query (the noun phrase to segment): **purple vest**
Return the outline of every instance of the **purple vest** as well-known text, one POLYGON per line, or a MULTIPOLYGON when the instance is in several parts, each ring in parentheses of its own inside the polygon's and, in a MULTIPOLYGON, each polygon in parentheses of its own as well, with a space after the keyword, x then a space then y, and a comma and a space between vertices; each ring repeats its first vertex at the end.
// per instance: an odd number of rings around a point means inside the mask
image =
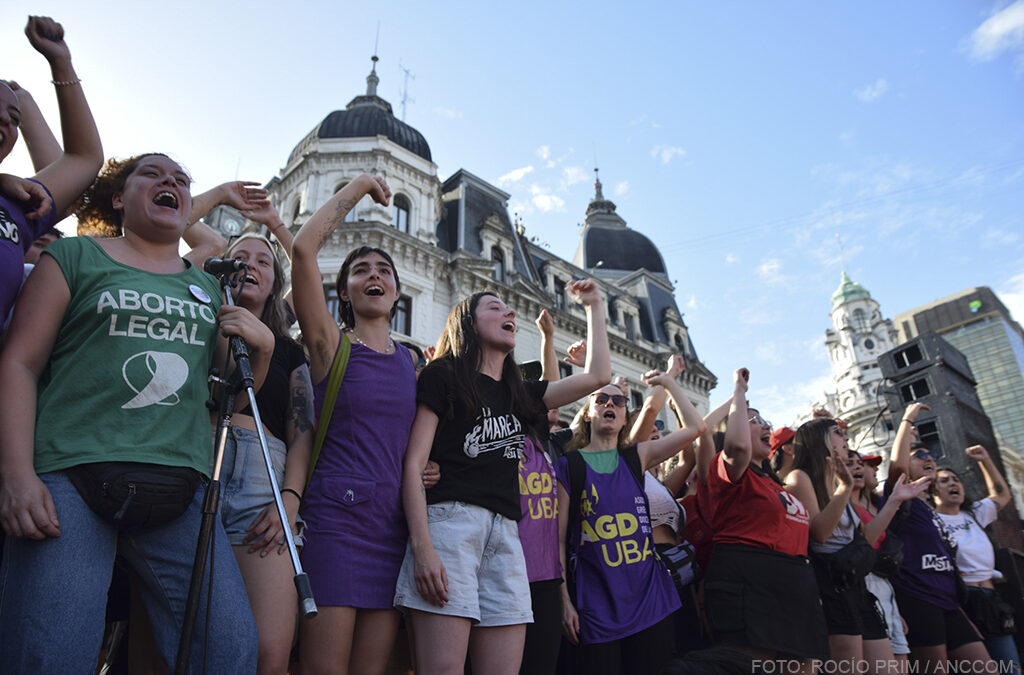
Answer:
POLYGON ((560 578, 561 572, 558 549, 557 508, 557 491, 554 472, 545 452, 529 435, 525 443, 523 454, 519 464, 519 485, 521 501, 522 517, 518 524, 519 532, 530 582, 545 581, 560 578))
POLYGON ((0 195, 0 327, 5 321, 19 291, 23 280, 24 270, 24 255, 38 235, 56 224, 56 213, 52 209, 48 214, 37 220, 27 220, 20 204, 9 200, 5 195, 0 195))
MULTIPOLYGON (((580 514, 570 514, 569 564, 575 571, 576 606, 579 613, 582 643, 589 644, 608 642, 634 634, 659 622, 680 608, 681 604, 668 571, 658 559, 654 547, 646 497, 643 489, 620 455, 616 471, 610 474, 598 474, 587 465, 585 485, 580 502, 580 514)), ((569 471, 567 458, 559 458, 555 470, 559 481, 569 490, 569 471)))

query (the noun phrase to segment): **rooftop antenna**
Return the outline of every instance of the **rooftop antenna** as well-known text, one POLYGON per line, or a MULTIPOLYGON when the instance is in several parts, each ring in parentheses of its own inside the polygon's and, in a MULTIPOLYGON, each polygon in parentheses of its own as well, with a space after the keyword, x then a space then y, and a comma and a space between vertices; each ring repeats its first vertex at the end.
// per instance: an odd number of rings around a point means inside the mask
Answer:
POLYGON ((404 123, 406 116, 406 108, 407 102, 415 103, 415 99, 408 96, 408 84, 410 79, 415 79, 410 70, 402 65, 400 60, 399 66, 404 75, 403 84, 403 88, 401 96, 401 109, 402 111, 401 118, 404 123))
POLYGON ((379 44, 380 20, 378 20, 376 34, 375 38, 374 57, 373 55, 374 68, 375 70, 375 65, 377 60, 377 56, 379 44))

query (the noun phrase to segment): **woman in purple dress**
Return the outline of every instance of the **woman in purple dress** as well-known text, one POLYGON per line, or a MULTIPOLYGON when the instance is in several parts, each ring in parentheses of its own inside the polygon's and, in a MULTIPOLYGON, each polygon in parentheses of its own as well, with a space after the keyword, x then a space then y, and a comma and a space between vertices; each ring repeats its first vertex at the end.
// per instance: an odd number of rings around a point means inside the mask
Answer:
MULTIPOLYGON (((397 344, 390 335, 390 321, 401 287, 391 256, 379 249, 361 246, 346 257, 337 279, 340 318, 352 349, 322 449, 303 499, 302 515, 308 525, 302 559, 320 610, 316 619, 301 621, 301 658, 304 673, 383 673, 396 635, 399 618, 392 601, 407 537, 401 502, 402 463, 415 410, 415 359, 408 349, 397 344)), ((328 310, 316 257, 320 249, 347 214, 364 195, 385 206, 390 201, 390 189, 382 179, 363 174, 344 187, 304 224, 293 241, 293 303, 309 354, 317 414, 325 397, 330 368, 342 341, 342 332, 328 310)))

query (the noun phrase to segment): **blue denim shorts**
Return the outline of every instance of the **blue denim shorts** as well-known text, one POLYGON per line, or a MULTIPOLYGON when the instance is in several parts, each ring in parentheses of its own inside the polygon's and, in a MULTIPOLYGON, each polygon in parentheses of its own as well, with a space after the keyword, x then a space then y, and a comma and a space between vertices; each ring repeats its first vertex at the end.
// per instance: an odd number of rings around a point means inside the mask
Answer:
POLYGON ((519 539, 517 523, 485 508, 461 502, 444 502, 427 506, 427 518, 434 549, 444 566, 447 575, 449 602, 441 608, 425 600, 417 591, 414 575, 414 560, 411 548, 407 548, 397 584, 395 606, 433 613, 469 618, 481 627, 500 626, 532 623, 531 597, 523 552, 519 539))
MULTIPOLYGON (((225 448, 220 479, 222 487, 220 506, 220 516, 231 545, 241 545, 248 534, 247 529, 268 505, 273 506, 272 489, 257 432, 243 427, 231 426, 225 448)), ((268 447, 276 479, 279 487, 283 485, 287 449, 284 442, 267 434, 268 447)), ((297 520, 298 534, 294 536, 296 545, 301 547, 304 531, 304 524, 299 516, 297 520)))

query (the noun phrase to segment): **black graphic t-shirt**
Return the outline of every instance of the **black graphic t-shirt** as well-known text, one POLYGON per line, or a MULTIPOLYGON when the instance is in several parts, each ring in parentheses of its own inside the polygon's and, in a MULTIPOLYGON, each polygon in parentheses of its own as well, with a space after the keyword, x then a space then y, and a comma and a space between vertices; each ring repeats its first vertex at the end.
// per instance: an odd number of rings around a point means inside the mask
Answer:
MULTIPOLYGON (((426 492, 427 504, 433 504, 446 501, 461 501, 483 507, 516 521, 522 516, 518 483, 518 468, 527 430, 522 422, 510 412, 510 393, 504 384, 482 374, 477 375, 476 385, 484 403, 482 409, 475 411, 462 411, 454 402, 455 384, 447 363, 440 362, 429 366, 420 373, 417 386, 417 403, 427 406, 440 418, 430 457, 440 465, 441 481, 426 492), (453 411, 453 419, 447 419, 453 411)), ((547 387, 547 382, 525 382, 528 394, 540 404, 547 387)))

